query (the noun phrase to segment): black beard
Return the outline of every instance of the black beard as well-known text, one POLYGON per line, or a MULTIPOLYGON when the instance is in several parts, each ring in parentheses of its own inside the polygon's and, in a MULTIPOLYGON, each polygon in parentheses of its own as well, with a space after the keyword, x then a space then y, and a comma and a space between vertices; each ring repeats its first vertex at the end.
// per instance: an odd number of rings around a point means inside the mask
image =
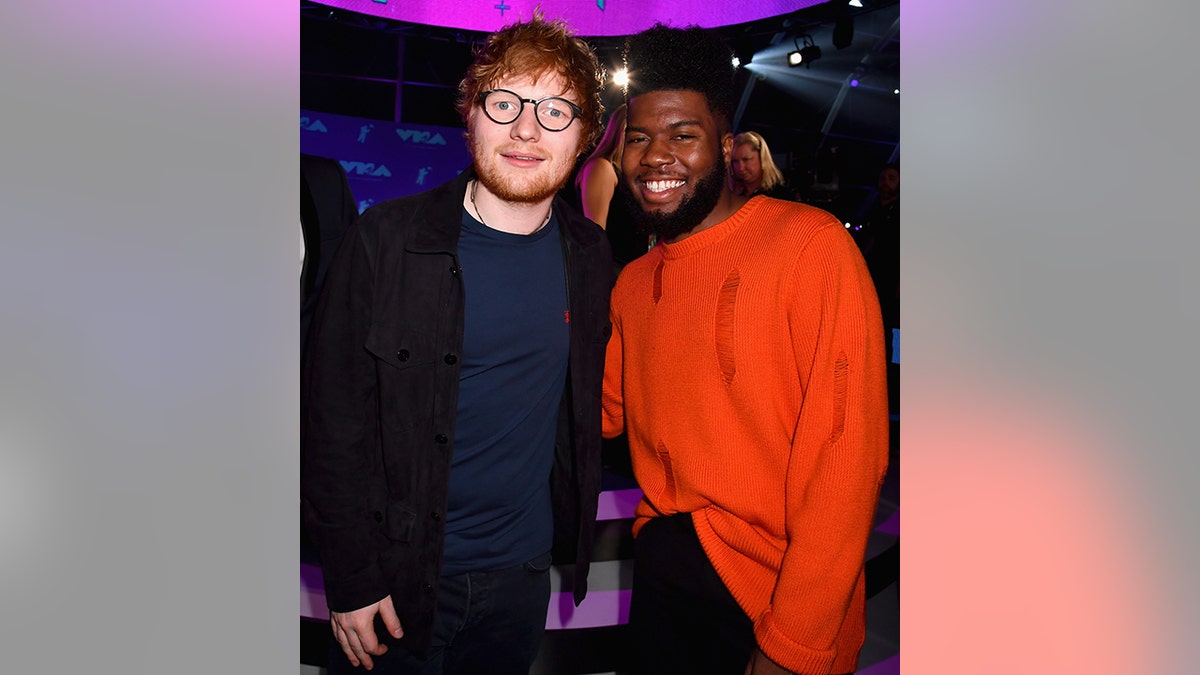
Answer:
POLYGON ((695 184, 695 189, 690 197, 685 198, 673 212, 665 213, 644 211, 625 179, 619 181, 617 191, 624 207, 631 217, 640 234, 645 235, 654 234, 658 241, 668 242, 695 229, 717 206, 724 188, 725 172, 723 165, 718 163, 695 184))

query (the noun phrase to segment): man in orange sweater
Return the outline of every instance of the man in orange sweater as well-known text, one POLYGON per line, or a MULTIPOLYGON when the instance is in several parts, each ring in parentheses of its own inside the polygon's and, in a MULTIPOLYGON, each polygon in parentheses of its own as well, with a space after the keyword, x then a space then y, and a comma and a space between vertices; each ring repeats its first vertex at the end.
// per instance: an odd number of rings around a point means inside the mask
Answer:
POLYGON ((603 400, 605 437, 628 433, 635 476, 645 495, 636 510, 633 592, 629 621, 641 673, 853 673, 865 633, 864 557, 880 486, 886 472, 888 423, 884 341, 879 305, 863 257, 838 219, 819 208, 764 197, 734 197, 723 180, 732 148, 733 75, 728 48, 709 31, 657 26, 629 38, 625 54, 630 73, 626 139, 619 192, 659 244, 624 269, 613 292, 603 400))

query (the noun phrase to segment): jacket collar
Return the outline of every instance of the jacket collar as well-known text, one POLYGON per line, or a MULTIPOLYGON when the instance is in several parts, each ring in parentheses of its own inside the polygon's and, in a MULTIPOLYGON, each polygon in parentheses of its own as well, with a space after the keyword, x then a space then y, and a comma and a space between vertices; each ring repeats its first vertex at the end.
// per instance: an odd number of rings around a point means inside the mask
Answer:
POLYGON ((455 179, 429 191, 428 197, 419 207, 413 218, 420 225, 406 247, 409 251, 419 253, 451 253, 455 250, 461 229, 462 201, 466 193, 466 186, 475 175, 474 167, 467 167, 455 179))

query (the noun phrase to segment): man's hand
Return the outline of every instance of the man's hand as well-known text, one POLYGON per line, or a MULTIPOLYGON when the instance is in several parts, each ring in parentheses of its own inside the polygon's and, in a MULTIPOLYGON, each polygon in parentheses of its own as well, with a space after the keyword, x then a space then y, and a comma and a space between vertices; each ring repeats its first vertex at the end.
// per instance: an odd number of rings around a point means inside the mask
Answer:
POLYGON ((389 594, 375 604, 345 613, 330 610, 330 621, 334 635, 352 665, 361 666, 370 671, 373 667, 371 656, 380 656, 387 652, 387 646, 379 642, 374 631, 373 622, 375 615, 379 614, 385 626, 391 635, 396 638, 402 637, 403 631, 389 594))
POLYGON ((774 662, 761 651, 761 649, 756 649, 752 655, 743 675, 794 675, 794 673, 779 665, 774 662))

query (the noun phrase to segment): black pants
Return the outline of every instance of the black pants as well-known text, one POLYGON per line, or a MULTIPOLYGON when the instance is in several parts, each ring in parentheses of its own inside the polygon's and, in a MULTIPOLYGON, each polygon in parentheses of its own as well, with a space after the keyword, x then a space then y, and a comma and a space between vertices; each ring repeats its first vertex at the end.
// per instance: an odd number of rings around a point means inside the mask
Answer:
MULTIPOLYGON (((527 675, 536 656, 544 633, 550 594, 550 553, 545 553, 518 566, 493 572, 476 572, 442 577, 439 582, 437 614, 431 655, 424 661, 418 660, 406 649, 377 628, 377 635, 389 643, 389 650, 382 656, 373 658, 375 666, 369 675, 527 675)), ((368 675, 364 668, 351 666, 339 644, 332 639, 327 671, 331 675, 368 675)))
POLYGON ((635 557, 630 611, 628 625, 633 640, 635 663, 632 672, 647 675, 698 674, 741 675, 756 647, 752 623, 729 592, 710 563, 697 538, 690 513, 652 519, 640 532, 634 544, 635 557))

